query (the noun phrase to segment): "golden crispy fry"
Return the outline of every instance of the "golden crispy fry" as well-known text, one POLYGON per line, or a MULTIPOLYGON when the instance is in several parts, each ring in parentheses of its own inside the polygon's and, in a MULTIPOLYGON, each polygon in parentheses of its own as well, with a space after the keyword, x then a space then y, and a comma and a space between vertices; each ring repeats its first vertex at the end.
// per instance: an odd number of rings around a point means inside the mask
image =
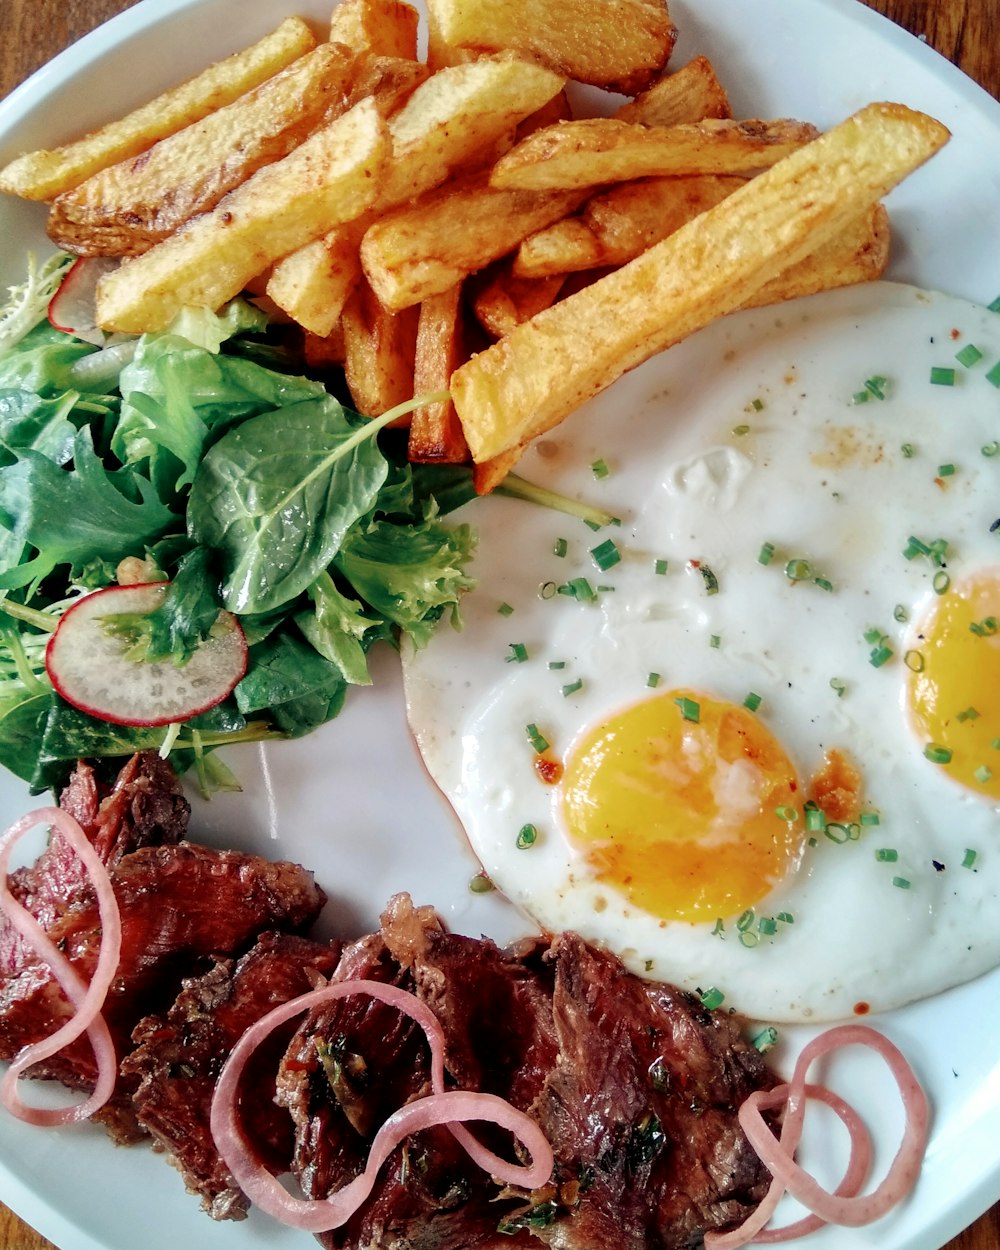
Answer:
POLYGON ((413 60, 417 59, 417 34, 419 15, 416 9, 401 0, 341 0, 332 13, 329 41, 344 44, 357 53, 413 60))
MULTIPOLYGON (((361 281, 346 304, 341 321, 344 343, 344 375, 355 409, 363 415, 376 416, 411 398, 414 393, 414 366, 418 310, 412 309, 396 314, 383 308, 366 283, 361 281)), ((397 423, 406 426, 410 421, 409 413, 397 423)))
POLYGON ((354 63, 353 53, 339 45, 323 44, 239 99, 161 141, 141 155, 106 168, 53 201, 47 228, 50 238, 65 249, 84 255, 137 255, 173 232, 191 217, 214 208, 221 198, 260 168, 289 154, 327 117, 344 111, 345 94, 354 63))
POLYGON ((348 97, 348 104, 352 105, 369 96, 374 98, 382 116, 388 119, 430 75, 427 66, 420 62, 400 57, 367 56, 359 59, 348 97))
POLYGON ((322 238, 314 240, 278 261, 273 267, 266 286, 266 294, 279 308, 310 333, 324 338, 332 333, 361 275, 359 248, 361 229, 353 231, 346 227, 340 231, 332 231, 322 238))
POLYGON ((537 279, 520 279, 513 274, 509 263, 504 263, 477 290, 472 300, 472 309, 478 321, 493 338, 499 338, 511 332, 514 328, 554 303, 564 284, 563 274, 537 279))
MULTIPOLYGON (((461 285, 457 284, 449 290, 433 296, 421 304, 419 311, 413 381, 413 392, 417 396, 447 389, 452 372, 465 360, 461 285)), ((417 463, 463 463, 469 456, 463 432, 450 398, 415 409, 412 413, 408 443, 408 460, 417 463)))
POLYGON ((809 124, 786 120, 772 121, 709 119, 698 123, 653 128, 609 118, 587 118, 558 125, 530 136, 497 162, 491 180, 497 188, 542 190, 579 188, 661 175, 724 174, 747 174, 766 168, 817 136, 817 130, 809 124))
POLYGON ((709 175, 651 178, 622 184, 590 199, 579 217, 570 218, 526 238, 519 249, 513 270, 521 277, 535 277, 625 263, 675 231, 686 222, 716 204, 746 182, 743 178, 709 175))
POLYGON ((342 325, 339 321, 333 331, 328 336, 321 336, 306 332, 303 337, 303 351, 306 364, 312 369, 322 370, 338 368, 343 365, 346 357, 344 334, 342 325))
POLYGON ((499 486, 520 458, 526 443, 502 453, 484 462, 473 464, 473 486, 477 495, 482 496, 490 493, 499 486))
POLYGON ((361 245, 361 258, 367 277, 382 302, 391 309, 401 309, 445 291, 468 274, 478 270, 514 249, 527 233, 559 219, 579 204, 580 192, 545 193, 498 191, 489 186, 486 174, 439 186, 411 205, 403 206, 385 214, 367 230, 361 245))
POLYGON ((713 118, 724 119, 732 117, 731 107, 726 93, 707 57, 699 56, 692 59, 688 64, 662 79, 637 97, 617 110, 614 116, 620 120, 648 125, 670 126, 713 118))
POLYGON ((664 0, 504 0, 428 0, 428 9, 441 43, 486 53, 507 48, 545 64, 566 77, 629 94, 649 86, 666 64, 677 36, 664 0))
POLYGON ((518 142, 539 130, 558 123, 571 120, 573 116, 572 107, 567 91, 563 89, 544 105, 519 123, 515 131, 514 140, 518 142))
POLYGON ((105 277, 97 288, 97 322, 108 329, 137 333, 164 328, 183 305, 218 308, 276 260, 317 237, 331 222, 352 220, 370 205, 390 151, 386 126, 373 101, 365 101, 316 132, 283 160, 265 167, 223 199, 213 211, 195 219, 182 230, 105 277))
POLYGON ((451 390, 474 460, 484 462, 548 429, 631 368, 721 316, 749 303, 774 276, 822 246, 946 143, 949 131, 933 119, 895 104, 873 104, 777 164, 628 264, 546 310, 462 366, 453 376, 451 390))
POLYGON ((0 190, 34 200, 51 200, 107 166, 136 155, 150 148, 155 142, 195 122, 246 93, 316 46, 316 39, 306 24, 297 18, 287 18, 275 31, 250 47, 212 65, 202 73, 125 116, 106 125, 75 142, 52 150, 41 150, 22 155, 0 171, 0 190))

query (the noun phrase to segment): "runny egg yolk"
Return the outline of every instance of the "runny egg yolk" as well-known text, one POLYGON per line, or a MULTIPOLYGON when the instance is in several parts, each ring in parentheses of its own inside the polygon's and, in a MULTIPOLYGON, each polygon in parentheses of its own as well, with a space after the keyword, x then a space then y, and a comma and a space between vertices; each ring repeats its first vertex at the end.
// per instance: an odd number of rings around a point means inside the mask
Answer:
POLYGON ((977 572, 946 590, 919 628, 907 661, 910 670, 907 693, 914 726, 929 759, 941 765, 950 777, 971 790, 994 799, 1000 798, 1000 568, 977 572))
POLYGON ((803 839, 795 769, 778 741, 761 720, 746 708, 685 690, 671 690, 629 707, 589 732, 570 753, 563 780, 562 805, 568 835, 602 881, 645 910, 665 920, 707 921, 737 915, 757 903, 793 868, 802 851, 803 839))

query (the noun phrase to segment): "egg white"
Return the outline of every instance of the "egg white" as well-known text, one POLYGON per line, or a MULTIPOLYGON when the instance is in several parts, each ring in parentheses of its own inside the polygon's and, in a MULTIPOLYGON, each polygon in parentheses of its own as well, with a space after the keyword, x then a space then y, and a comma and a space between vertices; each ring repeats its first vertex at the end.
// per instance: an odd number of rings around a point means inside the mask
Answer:
POLYGON ((1000 811, 953 784, 908 727, 902 657, 915 623, 934 603, 933 563, 902 556, 910 535, 949 539, 949 574, 1000 566, 1000 458, 981 453, 1000 433, 1000 391, 983 376, 1000 358, 1000 317, 966 302, 883 282, 728 318, 634 372, 527 451, 517 471, 526 478, 607 509, 622 521, 595 533, 582 522, 518 500, 493 496, 469 506, 466 517, 479 531, 478 589, 465 600, 463 632, 439 631, 426 648, 404 658, 409 721, 429 771, 458 813, 485 871, 508 898, 545 930, 573 929, 616 950, 636 972, 698 990, 721 989, 727 1004, 759 1019, 822 1021, 891 1008, 972 978, 1000 962, 1000 811), (757 916, 792 915, 774 934, 744 946, 732 916, 723 925, 662 922, 596 879, 562 829, 558 789, 537 778, 525 726, 535 723, 563 759, 581 734, 621 708, 650 696, 649 674, 659 674, 659 690, 686 686, 738 704, 752 691, 761 697, 759 712, 806 779, 831 747, 845 749, 863 772, 863 796, 881 822, 844 845, 819 835, 795 872, 755 909, 757 916), (590 603, 551 591, 578 575, 605 589, 590 603), (834 588, 788 581, 783 566, 802 557, 834 588), (876 669, 864 633, 874 627, 886 635, 894 658, 876 669), (623 559, 603 573, 590 550, 610 536, 623 559), (885 399, 851 400, 871 377, 886 377, 885 399), (956 368, 955 386, 931 385, 931 366, 956 368), (953 358, 969 342, 984 356, 968 370, 953 358), (534 845, 518 850, 517 833, 527 823, 539 831, 534 845), (770 565, 758 561, 763 543, 775 545, 770 565), (895 863, 877 859, 879 847, 897 851, 895 863), (713 570, 717 594, 694 561, 713 570))

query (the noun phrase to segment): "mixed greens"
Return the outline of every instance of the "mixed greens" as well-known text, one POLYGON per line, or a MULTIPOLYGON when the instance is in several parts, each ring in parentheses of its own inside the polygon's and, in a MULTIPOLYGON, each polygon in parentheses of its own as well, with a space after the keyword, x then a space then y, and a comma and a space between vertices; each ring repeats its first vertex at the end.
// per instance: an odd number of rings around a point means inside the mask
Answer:
POLYGON ((166 747, 179 768, 195 766, 205 786, 223 779, 212 749, 223 743, 303 735, 340 712, 348 686, 370 683, 367 655, 377 641, 397 644, 403 633, 421 646, 444 615, 458 625, 458 599, 471 584, 466 568, 475 544, 469 526, 442 524, 442 514, 473 496, 469 473, 407 464, 401 432, 386 428, 394 413, 370 422, 348 409, 322 381, 306 376, 300 357, 259 309, 239 299, 218 315, 188 310, 166 332, 91 344, 51 326, 44 312, 70 258, 59 257, 35 268, 0 317, 0 763, 25 780, 36 793, 60 783, 78 757, 101 758, 166 747), (125 560, 143 581, 169 581, 161 608, 130 626, 132 657, 183 664, 209 632, 223 607, 238 616, 249 645, 249 668, 231 696, 208 712, 168 729, 118 725, 94 719, 66 703, 52 688, 44 663, 46 641, 63 614, 84 593, 116 583, 125 560))

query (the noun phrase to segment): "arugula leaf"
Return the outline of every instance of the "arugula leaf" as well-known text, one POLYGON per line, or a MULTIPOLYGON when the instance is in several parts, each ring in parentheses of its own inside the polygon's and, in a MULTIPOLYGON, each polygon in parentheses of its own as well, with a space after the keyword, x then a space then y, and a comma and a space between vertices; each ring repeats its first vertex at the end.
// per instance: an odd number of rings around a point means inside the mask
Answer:
POLYGON ((304 636, 322 656, 337 666, 344 679, 351 684, 370 685, 372 680, 368 669, 367 650, 376 639, 385 636, 381 619, 367 614, 364 605, 356 599, 349 598, 339 590, 329 574, 324 572, 309 589, 314 611, 299 612, 294 619, 304 636))
POLYGON ((38 549, 35 558, 19 566, 5 569, 0 576, 0 588, 20 587, 45 576, 62 563, 78 568, 97 556, 113 562, 137 550, 178 522, 173 513, 157 500, 149 482, 135 475, 110 474, 94 452, 89 430, 79 431, 74 440, 74 468, 68 471, 34 449, 17 449, 17 463, 0 468, 0 522, 19 540, 38 549), (128 486, 131 499, 121 490, 128 486))
POLYGON ((291 602, 314 582, 332 559, 350 525, 371 509, 388 468, 374 438, 366 436, 365 426, 352 426, 339 402, 324 393, 323 398, 301 402, 248 420, 224 436, 204 457, 195 479, 188 504, 188 530, 194 541, 220 549, 223 561, 223 605, 236 613, 261 613, 291 602))

